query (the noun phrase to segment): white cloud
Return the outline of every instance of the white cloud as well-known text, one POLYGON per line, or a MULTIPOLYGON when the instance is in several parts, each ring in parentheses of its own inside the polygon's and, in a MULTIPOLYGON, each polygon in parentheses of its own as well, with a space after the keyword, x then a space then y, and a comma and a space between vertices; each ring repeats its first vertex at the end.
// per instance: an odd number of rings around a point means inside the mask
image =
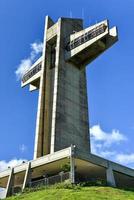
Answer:
POLYGON ((129 163, 129 165, 132 164, 134 165, 134 153, 130 154, 117 154, 116 157, 116 161, 117 161, 122 164, 128 165, 129 163))
POLYGON ((128 165, 126 166, 134 168, 134 153, 130 153, 130 154, 124 152, 122 153, 119 152, 119 147, 118 150, 115 148, 118 143, 118 145, 122 142, 128 140, 119 130, 115 130, 113 129, 110 133, 104 132, 100 126, 101 125, 94 125, 94 126, 90 128, 91 138, 91 151, 92 153, 97 155, 111 160, 121 164, 124 165, 128 165))
POLYGON ((6 189, 4 188, 0 188, 0 199, 5 199, 6 191, 6 189))
POLYGON ((35 56, 43 51, 43 43, 39 43, 35 42, 31 44, 32 53, 35 53, 35 56))
POLYGON ((90 128, 91 140, 91 149, 92 153, 111 160, 117 161, 117 159, 116 158, 119 153, 116 151, 114 147, 118 144, 118 145, 122 142, 127 140, 127 138, 118 130, 114 130, 116 129, 110 130, 112 131, 108 133, 101 129, 100 125, 94 125, 94 126, 90 128))
POLYGON ((26 159, 13 159, 8 162, 4 160, 0 161, 0 171, 2 171, 8 169, 8 167, 13 167, 20 164, 24 161, 26 162, 26 159))
POLYGON ((112 156, 115 156, 116 152, 117 151, 112 151, 112 150, 108 148, 110 147, 106 147, 103 143, 98 143, 97 141, 93 140, 91 140, 91 151, 92 153, 100 156, 106 158, 111 159, 112 156))
POLYGON ((25 73, 31 66, 32 64, 40 53, 42 52, 43 48, 43 43, 39 42, 35 42, 30 45, 31 47, 31 52, 29 57, 25 59, 23 59, 21 60, 19 66, 18 65, 16 72, 15 70, 16 77, 17 75, 17 80, 21 79, 21 78, 25 73))
POLYGON ((27 146, 25 144, 21 144, 19 147, 20 152, 23 153, 26 151, 27 151, 27 146))
POLYGON ((31 59, 30 58, 26 58, 28 59, 21 60, 21 62, 19 66, 15 72, 17 77, 17 80, 20 80, 21 78, 30 67, 31 67, 32 63, 31 59))
POLYGON ((114 156, 115 156, 116 152, 115 151, 111 151, 105 150, 107 151, 101 151, 101 156, 107 158, 114 156))
POLYGON ((103 142, 104 147, 105 146, 109 146, 113 143, 119 143, 119 142, 127 140, 127 139, 123 134, 118 131, 120 130, 115 130, 114 128, 111 132, 111 133, 104 132, 101 128, 100 125, 93 125, 95 126, 91 127, 90 132, 92 139, 92 140, 100 142, 103 142))

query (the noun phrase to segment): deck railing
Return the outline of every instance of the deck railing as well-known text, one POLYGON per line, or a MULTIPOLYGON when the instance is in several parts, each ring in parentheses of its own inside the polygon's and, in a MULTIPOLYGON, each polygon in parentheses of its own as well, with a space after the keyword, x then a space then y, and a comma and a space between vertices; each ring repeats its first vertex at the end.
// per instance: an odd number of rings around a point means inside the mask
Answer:
POLYGON ((24 83, 25 82, 37 73, 41 70, 41 63, 40 63, 37 65, 25 74, 22 78, 22 82, 24 83))
POLYGON ((69 51, 88 41, 96 37, 105 32, 105 31, 107 27, 105 24, 100 24, 102 25, 97 26, 91 30, 87 32, 86 32, 82 35, 68 43, 66 47, 67 51, 69 51))
POLYGON ((65 172, 67 173, 61 173, 57 175, 49 177, 46 177, 42 179, 35 181, 30 182, 29 187, 38 187, 43 185, 47 186, 52 185, 58 183, 64 182, 65 180, 69 180, 70 178, 70 172, 65 172))
MULTIPOLYGON (((31 188, 45 186, 53 185, 57 183, 61 183, 65 181, 65 180, 69 180, 70 178, 70 172, 65 172, 67 173, 62 172, 57 175, 52 176, 50 177, 46 177, 35 181, 31 181, 29 184, 30 189, 31 188)), ((17 185, 14 187, 12 187, 12 194, 21 193, 22 191, 22 186, 24 185, 17 185)), ((1 193, 3 192, 0 192, 0 196, 1 194, 0 198, 0 200, 2 195, 1 193)), ((4 196, 4 193, 3 194, 4 196)))

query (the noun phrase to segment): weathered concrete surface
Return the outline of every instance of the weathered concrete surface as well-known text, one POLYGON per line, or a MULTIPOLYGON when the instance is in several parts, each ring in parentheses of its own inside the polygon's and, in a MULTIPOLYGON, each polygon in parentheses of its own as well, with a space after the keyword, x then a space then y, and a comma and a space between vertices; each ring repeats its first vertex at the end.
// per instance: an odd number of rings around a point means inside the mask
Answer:
POLYGON ((28 162, 26 172, 25 170, 25 175, 22 188, 22 192, 26 187, 28 187, 29 184, 31 180, 32 176, 31 162, 28 162))
POLYGON ((90 151, 89 125, 87 95, 86 80, 86 74, 85 69, 86 65, 92 61, 116 42, 118 38, 117 35, 116 27, 109 29, 109 24, 107 20, 101 22, 83 30, 83 23, 81 19, 60 18, 55 24, 48 16, 46 18, 44 36, 44 42, 43 55, 31 68, 24 76, 22 86, 30 84, 30 91, 33 91, 39 88, 38 110, 37 115, 34 155, 34 159, 65 148, 73 144, 75 144, 80 152, 83 152, 88 155, 90 151), (41 70, 37 73, 35 73, 36 69, 41 62, 41 70))
POLYGON ((34 159, 65 148, 73 144, 74 144, 78 147, 80 151, 84 149, 85 153, 89 153, 90 149, 89 134, 89 126, 88 111, 87 98, 86 79, 85 66, 83 66, 83 70, 79 70, 79 68, 72 63, 66 62, 65 57, 65 47, 67 42, 66 38, 67 38, 75 31, 79 32, 83 29, 82 20, 76 19, 60 18, 56 24, 47 16, 46 20, 44 36, 44 45, 43 54, 41 58, 31 67, 30 72, 41 62, 41 70, 36 74, 28 80, 21 85, 24 86, 30 83, 30 90, 32 91, 39 88, 38 110, 37 115, 36 131, 35 142, 34 155, 34 159))
POLYGON ((108 168, 106 170, 106 175, 107 183, 109 186, 116 187, 116 185, 114 175, 113 169, 111 164, 112 163, 108 161, 108 168))
POLYGON ((8 180, 6 190, 6 197, 13 195, 12 194, 12 188, 14 184, 14 168, 11 168, 10 175, 8 176, 8 180))

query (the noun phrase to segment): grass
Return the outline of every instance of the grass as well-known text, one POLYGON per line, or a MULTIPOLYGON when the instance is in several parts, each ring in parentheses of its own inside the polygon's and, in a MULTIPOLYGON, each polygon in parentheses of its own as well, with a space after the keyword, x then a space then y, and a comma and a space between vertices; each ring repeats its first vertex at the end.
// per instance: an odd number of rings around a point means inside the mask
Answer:
POLYGON ((43 188, 39 190, 30 192, 31 191, 26 192, 22 194, 17 194, 19 195, 8 198, 8 200, 50 200, 134 200, 134 191, 130 191, 118 189, 117 188, 105 187, 92 186, 90 187, 82 187, 78 186, 80 187, 76 187, 68 189, 61 188, 61 189, 57 187, 57 188, 52 187, 44 189, 43 188))

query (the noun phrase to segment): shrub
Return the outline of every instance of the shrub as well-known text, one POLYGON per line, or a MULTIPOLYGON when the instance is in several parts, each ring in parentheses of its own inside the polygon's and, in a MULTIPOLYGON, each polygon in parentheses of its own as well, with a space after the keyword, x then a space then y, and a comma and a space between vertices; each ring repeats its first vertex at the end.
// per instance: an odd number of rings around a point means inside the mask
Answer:
POLYGON ((61 171, 66 172, 70 171, 70 162, 66 163, 62 165, 61 166, 61 171))
POLYGON ((56 184, 52 186, 51 187, 51 188, 58 189, 75 189, 73 190, 81 189, 81 185, 79 184, 72 184, 70 180, 67 180, 61 183, 56 184))
POLYGON ((82 187, 89 186, 107 186, 107 182, 104 180, 91 180, 89 181, 88 181, 80 183, 80 184, 82 187))

